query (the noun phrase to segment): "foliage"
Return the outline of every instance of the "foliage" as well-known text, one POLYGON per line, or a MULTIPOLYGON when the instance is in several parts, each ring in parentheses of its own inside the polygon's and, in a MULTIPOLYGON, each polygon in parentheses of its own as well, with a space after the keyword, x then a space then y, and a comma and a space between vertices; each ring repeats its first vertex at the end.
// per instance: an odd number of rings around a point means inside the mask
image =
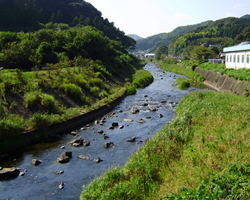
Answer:
POLYGON ((249 81, 250 74, 250 70, 248 69, 239 69, 227 68, 226 69, 225 64, 216 64, 208 63, 204 63, 200 65, 199 64, 199 68, 209 70, 216 72, 218 72, 222 75, 225 74, 236 79, 237 80, 245 81, 249 81))
POLYGON ((208 61, 209 58, 214 58, 215 54, 211 49, 203 46, 193 46, 195 47, 191 48, 190 53, 192 59, 194 60, 198 60, 203 62, 204 61, 208 61))
POLYGON ((162 62, 160 63, 165 64, 177 64, 177 59, 175 58, 166 58, 160 61, 162 62))
POLYGON ((146 50, 150 49, 149 52, 154 52, 160 45, 164 45, 168 46, 173 38, 180 35, 185 33, 195 28, 202 26, 204 26, 211 22, 212 21, 206 21, 201 23, 193 25, 181 26, 176 28, 171 32, 167 33, 163 33, 159 34, 140 40, 137 41, 136 49, 142 50, 146 50))
POLYGON ((199 199, 198 195, 205 197, 203 199, 218 199, 225 196, 228 199, 233 199, 241 195, 241 199, 248 199, 249 193, 249 161, 250 157, 248 153, 250 137, 249 132, 250 128, 249 123, 250 112, 249 99, 242 97, 210 91, 204 91, 202 92, 193 92, 182 99, 176 108, 176 116, 170 123, 166 125, 141 147, 138 151, 134 152, 128 160, 124 167, 111 169, 101 176, 93 180, 93 182, 85 187, 81 195, 81 199, 157 199, 171 193, 180 193, 175 195, 169 199, 199 199), (187 188, 196 188, 189 191, 187 188), (201 186, 198 185, 204 180, 201 186))
POLYGON ((153 78, 152 74, 150 72, 143 70, 137 70, 135 74, 134 75, 132 83, 133 84, 135 88, 142 88, 147 86, 151 83, 152 83, 154 79, 153 78))
POLYGON ((203 85, 204 77, 200 74, 196 73, 191 70, 185 68, 175 64, 161 64, 160 67, 161 68, 167 71, 168 71, 184 75, 190 79, 192 85, 196 85, 201 86, 203 85))
POLYGON ((155 50, 154 54, 155 52, 155 58, 158 60, 162 59, 163 57, 168 55, 168 47, 165 45, 161 45, 155 50))
POLYGON ((187 69, 194 71, 195 68, 200 65, 201 61, 199 60, 183 60, 181 64, 183 64, 181 65, 187 69))
POLYGON ((129 85, 131 86, 128 86, 127 91, 127 95, 131 95, 136 94, 136 89, 133 85, 129 85))
POLYGON ((249 31, 250 25, 249 27, 250 18, 239 18, 229 17, 227 18, 221 19, 207 24, 207 25, 199 27, 189 31, 184 34, 177 36, 173 38, 168 46, 170 55, 188 55, 190 50, 189 48, 193 46, 198 46, 204 44, 220 45, 218 50, 222 50, 223 47, 232 46, 238 44, 243 41, 249 41, 250 39, 249 31))
POLYGON ((190 87, 190 81, 188 79, 180 77, 179 76, 176 80, 176 84, 180 89, 184 89, 190 87))

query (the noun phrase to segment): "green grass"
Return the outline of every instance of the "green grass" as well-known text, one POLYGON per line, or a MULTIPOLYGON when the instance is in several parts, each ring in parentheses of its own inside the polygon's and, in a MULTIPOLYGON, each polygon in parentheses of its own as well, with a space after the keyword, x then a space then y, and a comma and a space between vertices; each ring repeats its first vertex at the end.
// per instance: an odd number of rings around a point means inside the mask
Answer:
POLYGON ((161 64, 159 67, 167 71, 176 73, 184 75, 190 79, 192 85, 202 86, 203 85, 204 77, 200 74, 196 73, 189 69, 187 69, 184 67, 178 66, 180 65, 172 64, 161 64))
MULTIPOLYGON (((166 194, 179 193, 184 186, 191 191, 199 186, 205 179, 213 180, 212 174, 218 174, 231 169, 233 165, 239 166, 240 165, 248 164, 250 159, 249 149, 250 139, 250 102, 248 98, 241 97, 228 94, 222 94, 212 91, 205 91, 203 92, 194 92, 186 96, 181 100, 176 109, 176 116, 170 124, 166 125, 140 148, 140 149, 131 155, 124 167, 111 169, 103 175, 97 178, 89 185, 85 187, 81 195, 81 199, 159 199, 166 196, 166 194)), ((247 184, 241 194, 247 198, 249 188, 247 184)), ((223 186, 220 186, 224 192, 223 186)))
POLYGON ((184 89, 190 87, 190 81, 188 79, 180 77, 179 76, 176 80, 176 84, 180 89, 184 89))
POLYGON ((236 79, 237 80, 250 81, 250 69, 239 69, 227 68, 226 69, 225 64, 216 64, 208 63, 204 63, 200 65, 199 64, 199 68, 209 70, 216 72, 218 72, 222 75, 225 74, 236 79))
POLYGON ((151 83, 152 83, 154 79, 153 78, 152 74, 149 72, 145 70, 137 70, 135 74, 133 75, 133 79, 132 84, 133 84, 135 88, 142 88, 147 86, 151 83))

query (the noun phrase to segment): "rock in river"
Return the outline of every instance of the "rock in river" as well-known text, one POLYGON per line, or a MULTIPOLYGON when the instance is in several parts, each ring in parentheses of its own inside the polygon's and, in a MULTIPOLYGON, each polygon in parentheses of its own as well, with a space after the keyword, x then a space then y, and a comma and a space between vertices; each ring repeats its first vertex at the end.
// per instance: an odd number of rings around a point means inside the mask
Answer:
POLYGON ((139 119, 139 123, 145 123, 145 120, 141 119, 139 119))
POLYGON ((130 119, 124 119, 125 122, 132 122, 134 120, 130 119))
POLYGON ((136 136, 134 136, 128 139, 127 138, 127 142, 135 142, 136 138, 136 136))
POLYGON ((35 166, 37 166, 42 163, 42 161, 37 159, 32 159, 31 164, 35 166))
POLYGON ((14 167, 10 168, 4 168, 0 169, 0 180, 4 180, 17 177, 19 175, 20 171, 14 167))
POLYGON ((139 113, 139 109, 135 108, 132 108, 131 111, 132 114, 136 114, 139 113))
POLYGON ((72 157, 72 152, 70 151, 64 151, 61 155, 57 160, 59 163, 65 163, 69 162, 72 157))
POLYGON ((84 155, 81 155, 77 157, 80 159, 87 160, 91 159, 89 157, 84 155))
POLYGON ((106 142, 105 144, 105 148, 109 148, 114 146, 114 143, 112 142, 106 142))
POLYGON ((102 159, 98 157, 99 158, 94 159, 94 162, 99 163, 103 161, 102 159))

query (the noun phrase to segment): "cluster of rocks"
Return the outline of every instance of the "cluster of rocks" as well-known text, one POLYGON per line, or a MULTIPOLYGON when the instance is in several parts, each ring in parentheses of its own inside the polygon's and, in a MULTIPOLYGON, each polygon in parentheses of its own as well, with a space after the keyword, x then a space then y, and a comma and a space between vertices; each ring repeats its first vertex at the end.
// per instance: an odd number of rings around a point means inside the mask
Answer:
POLYGON ((85 140, 80 137, 79 138, 72 141, 73 142, 68 143, 68 145, 71 145, 77 147, 82 146, 86 147, 90 145, 90 142, 87 140, 85 140))
POLYGON ((72 157, 72 152, 70 151, 64 151, 61 155, 57 160, 59 163, 65 163, 69 162, 72 157))

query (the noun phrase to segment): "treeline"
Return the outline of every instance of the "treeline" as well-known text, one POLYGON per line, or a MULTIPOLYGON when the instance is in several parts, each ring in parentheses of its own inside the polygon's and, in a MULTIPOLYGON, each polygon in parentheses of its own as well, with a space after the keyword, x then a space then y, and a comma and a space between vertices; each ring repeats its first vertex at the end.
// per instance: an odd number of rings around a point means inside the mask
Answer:
POLYGON ((228 18, 222 19, 212 22, 205 26, 199 27, 179 36, 174 37, 169 45, 169 55, 184 55, 189 54, 190 46, 197 46, 206 43, 207 45, 211 44, 216 45, 220 45, 220 51, 223 47, 235 45, 241 43, 241 42, 250 40, 250 19, 245 17, 239 18, 230 17, 228 18))
POLYGON ((159 46, 164 45, 168 46, 171 41, 173 37, 178 36, 187 32, 195 28, 206 25, 212 21, 204 21, 206 22, 199 23, 199 24, 183 26, 178 27, 171 32, 167 33, 162 33, 146 38, 142 40, 138 40, 137 42, 136 49, 145 50, 149 49, 149 52, 154 52, 159 46))
POLYGON ((36 31, 43 28, 43 24, 51 23, 66 24, 71 27, 73 27, 77 25, 92 26, 103 32, 106 36, 112 39, 118 40, 122 42, 126 45, 132 42, 135 46, 135 41, 129 37, 125 36, 124 32, 115 27, 113 22, 109 22, 109 20, 102 17, 102 13, 89 3, 84 1, 70 0, 2 0, 0 6, 0 31, 10 31, 17 32, 22 31, 27 32, 32 31, 30 32, 36 31))

